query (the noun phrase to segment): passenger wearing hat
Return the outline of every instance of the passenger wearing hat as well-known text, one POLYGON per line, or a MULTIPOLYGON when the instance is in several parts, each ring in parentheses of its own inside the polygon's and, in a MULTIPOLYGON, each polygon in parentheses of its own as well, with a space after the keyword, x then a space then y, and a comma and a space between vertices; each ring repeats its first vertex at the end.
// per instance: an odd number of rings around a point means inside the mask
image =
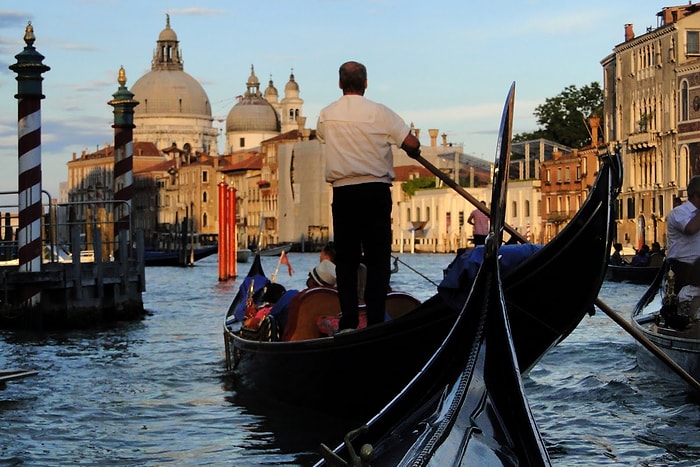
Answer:
POLYGON ((336 287, 336 280, 335 265, 330 261, 324 258, 317 266, 313 268, 309 274, 309 277, 306 283, 307 287, 336 287))

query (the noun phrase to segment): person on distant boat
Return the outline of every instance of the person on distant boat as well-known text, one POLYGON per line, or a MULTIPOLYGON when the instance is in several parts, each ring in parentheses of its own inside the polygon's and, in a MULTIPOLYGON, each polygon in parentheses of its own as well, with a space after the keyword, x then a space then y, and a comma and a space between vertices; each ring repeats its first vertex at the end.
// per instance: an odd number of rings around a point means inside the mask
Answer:
POLYGON ((648 266, 655 267, 661 267, 665 259, 665 255, 664 252, 661 248, 659 242, 652 242, 650 253, 648 266))
POLYGON ((614 250, 613 254, 610 256, 609 265, 620 266, 627 265, 627 263, 624 259, 621 254, 623 247, 622 243, 617 242, 613 244, 614 250))
POLYGON ((338 100, 322 109, 318 119, 316 135, 321 144, 326 163, 325 179, 333 186, 332 211, 338 292, 342 314, 339 330, 356 329, 359 324, 358 269, 364 252, 367 277, 365 292, 366 313, 368 325, 384 322, 387 290, 389 289, 392 233, 391 228, 391 186, 395 177, 392 146, 398 146, 414 158, 420 155, 420 142, 402 118, 386 106, 370 101, 364 97, 367 86, 367 70, 360 62, 348 61, 339 68, 339 85, 343 94, 338 100))
POLYGON ((690 283, 692 265, 700 256, 700 175, 695 175, 689 180, 687 188, 687 199, 679 206, 671 210, 667 217, 667 226, 668 242, 667 259, 669 266, 675 273, 675 291, 678 293, 682 287, 690 283))
POLYGON ((631 261, 632 266, 644 267, 649 265, 650 257, 650 249, 647 244, 643 244, 641 248, 635 254, 631 261))
MULTIPOLYGON (((480 245, 484 245, 489 229, 489 217, 476 207, 470 214, 467 220, 467 223, 473 226, 473 242, 475 246, 480 245)), ((486 202, 482 200, 481 203, 486 207, 486 202)))

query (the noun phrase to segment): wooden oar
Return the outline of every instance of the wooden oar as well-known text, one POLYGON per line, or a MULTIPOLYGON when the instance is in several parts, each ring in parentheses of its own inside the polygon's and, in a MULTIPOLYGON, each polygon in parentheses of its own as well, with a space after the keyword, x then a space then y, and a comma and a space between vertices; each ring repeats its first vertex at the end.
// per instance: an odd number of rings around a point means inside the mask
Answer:
POLYGON ((630 334, 647 349, 658 358, 664 362, 667 366, 681 377, 696 390, 700 392, 700 383, 693 376, 689 374, 655 344, 613 310, 597 298, 595 304, 612 319, 630 334))
MULTIPOLYGON (((689 374, 657 346, 636 329, 628 322, 622 318, 612 309, 597 297, 594 304, 654 355, 658 358, 696 390, 700 392, 700 383, 693 376, 689 374)), ((446 184, 457 192, 470 202, 478 209, 486 215, 490 215, 490 210, 477 199, 447 175, 423 157, 419 155, 413 158, 418 161, 446 184)), ((512 236, 516 238, 523 243, 528 243, 528 240, 509 224, 504 224, 505 230, 512 236)))

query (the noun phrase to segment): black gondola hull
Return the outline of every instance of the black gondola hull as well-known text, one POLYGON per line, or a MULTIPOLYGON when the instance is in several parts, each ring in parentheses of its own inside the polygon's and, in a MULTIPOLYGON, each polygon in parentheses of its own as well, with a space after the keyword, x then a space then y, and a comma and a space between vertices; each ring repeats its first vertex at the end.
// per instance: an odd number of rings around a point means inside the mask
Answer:
MULTIPOLYGON (((281 342, 258 342, 242 339, 229 324, 223 327, 228 355, 234 360, 238 388, 272 395, 293 404, 309 406, 321 410, 330 410, 337 415, 348 415, 359 420, 366 420, 403 388, 439 347, 454 323, 459 310, 452 308, 437 294, 409 314, 396 320, 344 335, 307 341, 281 342), (343 402, 328 404, 329 398, 343 402)), ((519 368, 524 373, 531 369, 547 351, 571 333, 587 313, 591 313, 606 272, 613 223, 612 204, 619 188, 620 170, 619 156, 607 156, 588 198, 572 221, 549 243, 503 278, 503 287, 519 368)))

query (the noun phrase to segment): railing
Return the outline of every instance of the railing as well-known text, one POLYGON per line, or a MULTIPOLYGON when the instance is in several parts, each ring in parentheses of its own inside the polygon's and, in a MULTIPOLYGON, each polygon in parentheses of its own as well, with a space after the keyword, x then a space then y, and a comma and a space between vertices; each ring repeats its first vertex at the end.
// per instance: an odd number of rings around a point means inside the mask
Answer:
MULTIPOLYGON (((129 210, 129 204, 125 201, 102 200, 61 203, 52 202, 49 192, 41 191, 47 200, 42 206, 41 233, 43 262, 66 262, 71 254, 79 254, 83 263, 96 256, 108 261, 113 259, 118 248, 119 239, 115 237, 115 223, 114 214, 119 206, 129 210), (95 256, 95 250, 99 248, 101 254, 95 256)), ((18 251, 17 232, 19 228, 19 215, 18 192, 0 192, 0 261, 12 261, 17 259, 18 251)), ((134 233, 130 225, 129 233, 132 237, 127 239, 127 257, 132 257, 133 236, 134 233)))

